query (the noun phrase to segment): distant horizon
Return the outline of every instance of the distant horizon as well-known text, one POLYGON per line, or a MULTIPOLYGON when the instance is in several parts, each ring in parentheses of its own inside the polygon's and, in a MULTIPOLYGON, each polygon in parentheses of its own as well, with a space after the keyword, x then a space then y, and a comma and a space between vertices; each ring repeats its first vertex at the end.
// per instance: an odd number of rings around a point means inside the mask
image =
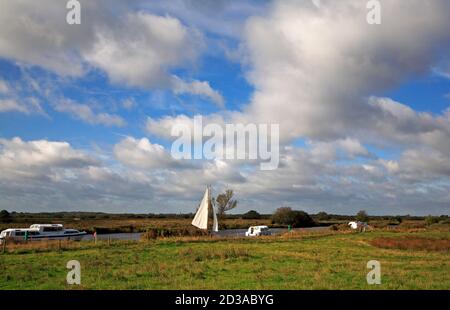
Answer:
MULTIPOLYGON (((121 213, 103 212, 99 211, 54 211, 46 212, 44 211, 40 212, 18 211, 12 211, 5 209, 1 209, 8 211, 10 214, 14 212, 21 214, 50 214, 73 213, 86 213, 112 215, 153 215, 157 216, 172 215, 179 216, 190 215, 194 215, 196 211, 184 213, 137 213, 133 212, 121 213)), ((409 216, 413 217, 442 216, 450 216, 449 214, 425 214, 421 215, 409 214, 368 214, 369 217, 394 217, 398 216, 403 217, 409 216)), ((226 215, 237 216, 246 214, 247 212, 254 211, 258 212, 261 216, 267 216, 271 215, 276 211, 269 213, 263 213, 253 209, 247 211, 242 213, 232 212, 226 213, 226 215)), ((324 212, 328 215, 333 216, 356 216, 356 214, 348 214, 330 213, 323 211, 319 211, 315 213, 306 212, 311 215, 317 215, 322 212, 324 212)), ((303 209, 292 208, 293 210, 304 211, 303 209)), ((364 210, 358 210, 361 211, 366 211, 364 210)))

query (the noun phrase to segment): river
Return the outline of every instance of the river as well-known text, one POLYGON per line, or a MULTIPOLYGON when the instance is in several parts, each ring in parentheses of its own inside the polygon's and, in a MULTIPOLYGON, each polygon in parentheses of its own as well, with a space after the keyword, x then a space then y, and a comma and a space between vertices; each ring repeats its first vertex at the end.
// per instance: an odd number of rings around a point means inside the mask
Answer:
MULTIPOLYGON (((107 239, 115 240, 132 241, 136 241, 140 240, 142 233, 115 233, 113 234, 98 234, 97 237, 98 240, 109 240, 107 239)), ((215 236, 222 237, 244 237, 247 229, 228 229, 226 230, 222 230, 215 234, 215 236)), ((296 231, 319 231, 328 229, 328 227, 312 227, 310 228, 305 228, 293 229, 296 231)), ((286 228, 271 228, 270 230, 273 235, 284 233, 288 231, 286 228)), ((90 234, 83 237, 83 240, 93 240, 93 236, 94 235, 90 234)))

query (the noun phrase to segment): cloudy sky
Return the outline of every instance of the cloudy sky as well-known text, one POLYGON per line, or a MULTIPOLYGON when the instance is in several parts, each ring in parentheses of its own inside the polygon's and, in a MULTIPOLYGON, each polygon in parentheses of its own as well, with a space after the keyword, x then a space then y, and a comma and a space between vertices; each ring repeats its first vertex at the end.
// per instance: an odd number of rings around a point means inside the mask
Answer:
POLYGON ((212 0, 131 1, 109 0, 81 0, 81 25, 67 25, 65 0, 0 0, 0 208, 12 211, 83 211, 165 213, 194 212, 207 184, 212 184, 215 193, 229 187, 235 190, 239 204, 237 212, 252 210, 270 212, 283 205, 315 213, 321 211, 350 215, 364 208, 371 214, 450 214, 450 0, 382 0, 382 25, 368 25, 366 0, 322 0, 319 7, 309 0, 240 1, 212 0), (217 160, 177 161, 170 156, 172 126, 179 123, 190 124, 195 115, 202 115, 207 123, 280 123, 280 167, 273 171, 260 171, 258 162, 217 160))

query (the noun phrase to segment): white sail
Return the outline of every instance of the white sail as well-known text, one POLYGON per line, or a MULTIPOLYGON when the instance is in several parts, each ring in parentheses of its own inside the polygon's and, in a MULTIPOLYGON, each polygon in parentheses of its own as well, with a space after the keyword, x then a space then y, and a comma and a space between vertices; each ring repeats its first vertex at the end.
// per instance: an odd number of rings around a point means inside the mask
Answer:
POLYGON ((196 214, 191 224, 201 229, 207 229, 208 219, 208 212, 210 199, 209 188, 206 189, 206 190, 203 198, 196 214))

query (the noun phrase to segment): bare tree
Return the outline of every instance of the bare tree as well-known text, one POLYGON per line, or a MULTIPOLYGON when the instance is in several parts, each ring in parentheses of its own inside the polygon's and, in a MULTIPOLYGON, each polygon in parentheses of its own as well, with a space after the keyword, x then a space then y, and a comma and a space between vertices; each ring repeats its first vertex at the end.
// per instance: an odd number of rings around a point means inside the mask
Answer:
POLYGON ((217 198, 213 199, 213 203, 214 203, 217 209, 218 215, 219 218, 223 218, 226 212, 236 208, 237 204, 237 200, 233 199, 234 192, 230 189, 231 190, 226 190, 225 193, 221 194, 218 195, 217 198))

